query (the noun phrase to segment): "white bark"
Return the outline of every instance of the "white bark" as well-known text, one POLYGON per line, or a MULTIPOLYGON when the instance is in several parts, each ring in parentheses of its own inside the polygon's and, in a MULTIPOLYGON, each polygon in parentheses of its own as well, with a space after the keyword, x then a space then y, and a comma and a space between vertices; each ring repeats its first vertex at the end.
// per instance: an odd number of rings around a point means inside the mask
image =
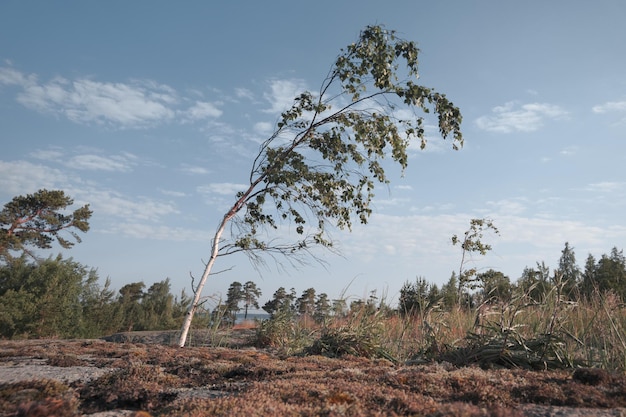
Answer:
POLYGON ((230 217, 226 216, 223 220, 214 237, 212 248, 211 256, 206 266, 202 276, 197 286, 194 291, 194 298, 186 314, 181 330, 181 332, 178 344, 181 348, 185 346, 187 337, 196 311, 200 301, 202 291, 218 255, 220 238, 230 217))
POLYGON ((210 274, 214 264, 218 256, 220 240, 228 222, 244 207, 247 199, 261 179, 260 178, 251 183, 247 191, 240 197, 229 211, 224 217, 217 230, 213 240, 210 259, 206 265, 200 281, 194 291, 194 298, 186 314, 182 327, 178 344, 181 348, 185 346, 187 337, 196 311, 199 305, 203 288, 210 274))

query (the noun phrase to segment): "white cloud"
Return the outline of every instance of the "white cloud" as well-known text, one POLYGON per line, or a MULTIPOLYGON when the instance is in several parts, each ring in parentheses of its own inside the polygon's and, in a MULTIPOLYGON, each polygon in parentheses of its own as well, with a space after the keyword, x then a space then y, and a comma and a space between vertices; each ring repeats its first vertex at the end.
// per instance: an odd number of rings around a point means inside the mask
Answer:
MULTIPOLYGON (((130 172, 136 164, 139 158, 134 154, 127 152, 123 152, 117 155, 103 156, 93 153, 80 153, 73 156, 67 155, 64 151, 59 148, 52 148, 50 149, 44 149, 36 150, 30 153, 31 157, 42 160, 62 164, 72 169, 115 172, 130 172)), ((92 151, 99 152, 98 150, 92 150, 92 151)))
POLYGON ((621 112, 626 111, 626 101, 618 101, 614 102, 607 102, 603 104, 594 106, 591 110, 595 113, 606 113, 612 111, 616 111, 621 112))
POLYGON ((253 128, 256 133, 261 134, 268 134, 272 132, 273 126, 271 123, 267 122, 259 122, 255 124, 253 128))
POLYGON ((101 123, 130 128, 142 127, 152 123, 170 119, 174 116, 174 112, 169 106, 175 99, 170 95, 169 88, 162 91, 150 91, 147 86, 118 83, 105 83, 82 79, 71 82, 60 77, 45 84, 33 84, 25 85, 23 91, 18 94, 18 101, 25 106, 39 111, 60 114, 77 123, 101 123))
POLYGON ((100 215, 109 215, 132 221, 158 221, 164 216, 179 213, 175 205, 169 202, 164 202, 144 197, 130 198, 126 197, 121 194, 114 191, 104 190, 84 190, 79 192, 81 199, 89 203, 94 212, 100 215))
POLYGON ((55 149, 49 149, 47 150, 39 149, 30 153, 30 156, 37 159, 48 161, 58 162, 62 159, 63 155, 64 155, 62 151, 55 149))
POLYGON ((143 128, 158 125, 175 119, 177 115, 181 115, 181 122, 191 122, 220 117, 223 112, 218 108, 218 104, 205 101, 195 101, 193 105, 185 109, 181 109, 182 103, 188 102, 186 98, 180 97, 173 88, 148 80, 133 80, 127 83, 117 82, 100 82, 85 78, 70 80, 59 76, 46 82, 40 82, 35 75, 26 75, 10 67, 0 67, 0 85, 18 86, 22 89, 17 94, 17 101, 26 107, 41 112, 64 117, 75 123, 88 124, 101 124, 119 128, 143 128))
POLYGON ((551 247, 561 247, 566 241, 583 243, 586 245, 597 245, 606 239, 606 230, 602 228, 584 224, 580 222, 555 219, 546 219, 535 217, 503 216, 496 219, 496 225, 499 229, 502 240, 509 243, 520 243, 529 244, 540 248, 551 247))
POLYGON ((411 200, 410 198, 389 198, 385 199, 383 198, 379 198, 372 202, 372 206, 376 209, 383 209, 391 207, 405 207, 410 204, 411 200))
POLYGON ((410 212, 421 213, 431 213, 435 212, 437 213, 448 212, 454 209, 455 205, 451 203, 444 203, 440 204, 434 205, 419 206, 415 206, 410 208, 410 212))
POLYGON ((180 191, 170 190, 161 189, 159 190, 162 194, 166 195, 179 198, 181 197, 185 197, 188 195, 185 193, 180 191))
POLYGON ((490 214, 489 217, 495 217, 501 215, 519 215, 526 211, 526 207, 527 201, 524 199, 502 199, 504 200, 492 201, 487 201, 486 206, 492 208, 490 209, 495 210, 495 214, 490 214))
POLYGON ((603 193, 613 193, 622 189, 623 189, 626 183, 622 182, 617 182, 605 181, 603 182, 593 183, 588 185, 585 188, 586 191, 598 192, 603 193))
POLYGON ((64 188, 69 180, 68 176, 59 170, 48 167, 43 165, 35 164, 25 161, 14 161, 8 162, 4 161, 0 161, 0 192, 13 196, 32 193, 42 188, 53 189, 64 188))
POLYGON ((254 100, 254 94, 250 90, 243 88, 237 88, 236 87, 235 92, 237 98, 245 98, 250 100, 254 100))
POLYGON ((561 155, 568 156, 576 154, 579 150, 579 147, 575 145, 571 145, 573 146, 569 146, 563 149, 559 152, 561 155))
POLYGON ((213 104, 208 102, 202 102, 198 101, 191 107, 185 112, 185 116, 190 120, 195 121, 210 118, 216 118, 222 116, 223 112, 213 104))
POLYGON ((542 127, 546 119, 558 119, 567 116, 567 112, 558 106, 546 103, 532 103, 520 105, 515 102, 509 102, 504 105, 492 108, 492 115, 483 116, 477 119, 475 123, 481 129, 498 133, 527 132, 535 131, 542 127))
POLYGON ((461 215, 438 215, 430 216, 420 215, 402 216, 374 213, 366 226, 356 225, 351 234, 342 234, 339 243, 345 256, 356 256, 362 260, 374 259, 383 247, 392 247, 395 254, 405 259, 415 259, 419 254, 438 257, 447 252, 453 252, 450 248, 450 239, 453 234, 462 233, 467 227, 468 217, 461 215))
POLYGON ((204 175, 209 173, 210 171, 207 169, 203 167, 198 166, 184 165, 181 169, 182 172, 193 175, 204 175))
POLYGON ((105 171, 114 172, 128 172, 132 170, 132 166, 129 162, 128 158, 124 156, 117 156, 107 157, 91 154, 85 154, 72 157, 67 161, 66 165, 71 168, 83 170, 105 171))
POLYGON ((0 85, 26 85, 31 84, 35 82, 34 76, 26 76, 20 72, 12 68, 8 67, 0 67, 0 85))
POLYGON ((409 142, 408 151, 414 154, 433 153, 441 153, 452 149, 452 140, 449 136, 447 139, 442 138, 437 124, 425 123, 423 127, 425 132, 426 145, 424 149, 421 149, 421 141, 415 138, 409 142))
POLYGON ((244 184, 228 183, 215 183, 197 187, 198 193, 207 194, 231 195, 235 195, 237 192, 245 190, 248 187, 244 184))
POLYGON ((264 94, 264 98, 270 103, 270 108, 266 109, 265 112, 272 113, 280 113, 290 108, 294 104, 294 100, 298 95, 306 90, 306 86, 303 80, 270 80, 270 91, 264 94))
POLYGON ((123 235, 139 239, 162 240, 178 242, 203 241, 207 241, 207 235, 205 231, 194 229, 187 229, 150 224, 136 223, 120 223, 104 232, 119 235, 123 235))
MULTIPOLYGON (((359 262, 366 268, 376 269, 383 253, 385 269, 393 269, 393 264, 410 262, 414 267, 415 275, 425 274, 430 282, 441 282, 448 279, 452 270, 458 270, 461 257, 460 249, 451 244, 451 235, 460 235, 469 227, 469 219, 476 217, 475 213, 468 213, 400 216, 374 213, 367 226, 356 225, 352 233, 336 232, 337 245, 344 255, 353 262, 359 262)), ((483 242, 491 244, 493 249, 487 257, 474 256, 475 266, 480 269, 491 268, 510 274, 512 279, 518 278, 524 267, 545 259, 549 264, 556 261, 566 241, 576 247, 578 254, 582 255, 598 248, 606 251, 618 240, 626 239, 626 228, 619 226, 598 227, 580 222, 558 219, 546 219, 534 216, 524 216, 520 214, 502 214, 491 218, 499 231, 499 235, 487 234, 482 238, 483 242)))

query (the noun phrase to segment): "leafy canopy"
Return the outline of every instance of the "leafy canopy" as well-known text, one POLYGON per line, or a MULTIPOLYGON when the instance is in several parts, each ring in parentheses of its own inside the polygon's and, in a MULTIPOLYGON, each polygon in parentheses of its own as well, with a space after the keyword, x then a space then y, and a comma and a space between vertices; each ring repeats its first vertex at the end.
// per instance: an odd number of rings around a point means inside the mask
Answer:
POLYGON ((454 138, 453 146, 456 150, 464 143, 460 131, 461 113, 444 95, 417 84, 418 50, 414 43, 397 38, 395 33, 380 26, 368 26, 361 33, 358 41, 342 50, 321 86, 319 93, 304 92, 295 98, 292 107, 281 114, 275 132, 262 144, 250 171, 249 186, 238 194, 235 202, 221 220, 213 240, 211 255, 194 293, 194 299, 183 324, 178 345, 184 346, 194 313, 199 305, 202 289, 210 274, 217 257, 243 251, 255 261, 264 262, 259 254, 284 255, 292 259, 315 245, 331 248, 332 242, 327 231, 329 225, 350 230, 354 219, 366 224, 372 212, 369 204, 374 196, 375 183, 389 183, 382 161, 388 154, 403 170, 408 164, 407 148, 412 140, 420 140, 422 149, 426 144, 423 117, 416 114, 435 112, 438 118, 439 131, 444 138, 451 134, 454 138), (260 238, 261 232, 278 228, 280 222, 293 225, 298 237, 295 242, 285 243, 260 238), (222 245, 222 235, 230 221, 233 239, 222 245))
POLYGON ((0 212, 0 257, 10 257, 10 251, 16 251, 31 254, 28 248, 29 246, 43 249, 50 249, 55 239, 63 248, 71 248, 75 243, 59 235, 61 231, 66 230, 77 242, 81 241, 79 236, 73 229, 83 232, 89 231, 89 222, 92 212, 87 205, 81 207, 68 214, 64 214, 62 211, 73 204, 73 200, 62 191, 41 189, 33 194, 14 197, 0 212))
POLYGON ((374 195, 375 183, 389 183, 381 161, 389 155, 403 170, 408 162, 407 149, 411 141, 419 140, 423 149, 426 145, 423 117, 416 114, 433 112, 437 115, 439 131, 443 137, 453 136, 453 149, 459 149, 463 143, 460 125, 462 118, 459 110, 444 95, 418 84, 418 49, 414 42, 399 39, 395 32, 380 26, 368 26, 361 33, 358 41, 342 50, 321 87, 319 94, 305 92, 296 97, 292 107, 281 115, 275 132, 262 146, 251 170, 249 188, 237 195, 237 201, 226 215, 223 224, 233 218, 237 234, 235 241, 222 247, 220 255, 240 251, 253 252, 258 250, 288 254, 307 249, 312 243, 332 247, 326 232, 327 224, 350 230, 355 219, 365 224, 372 212, 370 203, 374 195), (259 239, 259 229, 276 227, 282 221, 295 225, 295 231, 302 237, 295 243, 282 246, 259 239))

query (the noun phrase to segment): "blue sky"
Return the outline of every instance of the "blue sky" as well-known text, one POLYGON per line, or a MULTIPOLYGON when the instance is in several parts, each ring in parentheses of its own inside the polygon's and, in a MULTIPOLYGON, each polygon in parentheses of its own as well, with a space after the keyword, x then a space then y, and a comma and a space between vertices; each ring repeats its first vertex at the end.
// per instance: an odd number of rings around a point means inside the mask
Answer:
POLYGON ((494 248, 486 258, 475 258, 475 268, 500 270, 515 281, 526 267, 542 261, 554 268, 566 240, 573 246, 580 266, 590 252, 596 257, 626 245, 626 133, 626 25, 626 3, 620 0, 584 1, 322 1, 312 2, 275 1, 189 2, 140 1, 78 2, 8 1, 0 3, 0 202, 43 188, 64 190, 79 204, 89 203, 93 209, 92 228, 67 256, 97 269, 102 280, 109 276, 115 288, 141 280, 148 284, 170 277, 174 293, 190 287, 190 274, 200 276, 216 226, 246 178, 260 142, 270 134, 280 112, 303 90, 317 91, 340 49, 357 39, 359 31, 368 24, 383 24, 420 46, 420 83, 445 93, 463 112, 464 149, 454 152, 450 143, 438 139, 432 125, 426 150, 413 147, 404 177, 393 170, 390 187, 378 189, 370 224, 333 234, 343 256, 318 252, 329 264, 277 270, 272 263, 258 274, 244 257, 221 258, 215 268, 224 272, 211 278, 203 293, 221 295, 232 281, 256 281, 266 300, 280 285, 300 292, 310 287, 334 296, 368 297, 370 290, 394 300, 402 284, 419 276, 442 285, 459 266, 461 252, 449 242, 452 234, 463 234, 472 218, 491 217, 501 235, 484 237, 494 248))

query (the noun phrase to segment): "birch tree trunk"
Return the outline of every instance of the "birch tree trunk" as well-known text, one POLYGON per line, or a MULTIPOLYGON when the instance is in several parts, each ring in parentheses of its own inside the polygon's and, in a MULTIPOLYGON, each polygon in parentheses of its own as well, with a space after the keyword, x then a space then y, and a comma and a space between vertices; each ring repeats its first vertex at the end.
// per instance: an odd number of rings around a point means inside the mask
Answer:
POLYGON ((182 348, 185 346, 187 337, 196 311, 199 305, 204 286, 210 274, 219 252, 221 237, 228 223, 244 206, 247 199, 261 179, 253 181, 247 191, 240 196, 236 202, 224 217, 215 234, 213 240, 210 259, 206 265, 200 281, 195 289, 191 288, 194 292, 194 298, 186 314, 181 330, 178 346, 182 348))
POLYGON ((220 239, 228 221, 230 218, 226 215, 216 233, 214 239, 212 246, 211 256, 205 268, 202 276, 198 285, 194 290, 194 298, 186 314, 181 330, 178 346, 182 348, 185 346, 187 337, 196 311, 199 305, 203 288, 209 276, 213 266, 218 256, 220 239))

